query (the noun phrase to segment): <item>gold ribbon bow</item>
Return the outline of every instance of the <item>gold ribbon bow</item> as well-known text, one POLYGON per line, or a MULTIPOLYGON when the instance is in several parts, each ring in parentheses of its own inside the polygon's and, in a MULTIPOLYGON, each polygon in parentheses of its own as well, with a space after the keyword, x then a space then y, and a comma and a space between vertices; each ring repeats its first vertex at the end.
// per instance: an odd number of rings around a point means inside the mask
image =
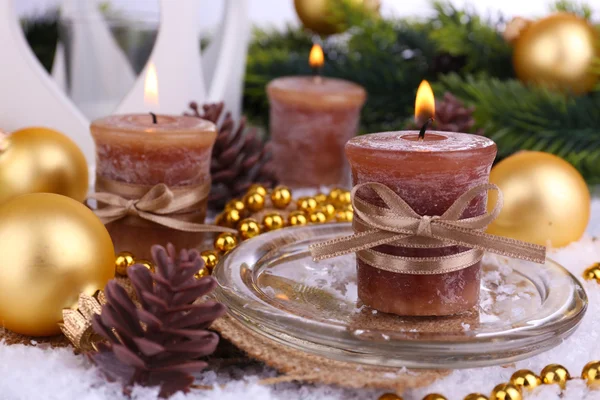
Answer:
POLYGON ((193 211, 192 207, 206 198, 210 189, 210 184, 197 185, 171 189, 166 184, 158 184, 150 188, 142 185, 134 185, 100 178, 96 184, 106 192, 98 192, 87 197, 106 206, 93 211, 105 225, 132 215, 175 230, 190 232, 225 232, 236 233, 234 229, 212 225, 201 224, 188 221, 181 218, 187 212, 193 211), (121 195, 129 197, 133 197, 132 200, 121 195))
POLYGON ((354 227, 356 234, 349 236, 330 240, 310 246, 312 257, 316 261, 356 252, 358 258, 379 269, 408 274, 440 274, 463 269, 481 260, 485 251, 539 263, 545 262, 545 247, 508 238, 488 234, 482 231, 499 215, 503 203, 502 194, 497 186, 492 184, 482 184, 467 191, 456 200, 442 216, 420 216, 399 196, 385 185, 378 183, 364 183, 354 187, 352 191, 352 202, 355 212, 354 227), (388 245, 413 248, 437 248, 449 246, 464 246, 471 249, 453 255, 433 257, 403 257, 382 253, 372 249, 381 245, 388 245), (493 210, 479 216, 460 219, 464 211, 476 197, 491 190, 498 191, 498 199, 493 210), (387 207, 381 207, 368 203, 357 196, 357 191, 363 188, 372 189, 387 207))

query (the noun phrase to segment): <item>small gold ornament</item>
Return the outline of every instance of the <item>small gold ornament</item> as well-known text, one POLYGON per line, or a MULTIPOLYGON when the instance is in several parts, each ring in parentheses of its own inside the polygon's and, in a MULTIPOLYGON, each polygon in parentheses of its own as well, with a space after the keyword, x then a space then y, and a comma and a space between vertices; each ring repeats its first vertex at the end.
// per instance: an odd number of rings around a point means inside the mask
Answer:
POLYGON ((308 223, 308 219, 306 215, 303 211, 294 211, 289 214, 288 219, 288 224, 291 226, 298 226, 305 225, 308 223))
MULTIPOLYGON (((561 247, 581 238, 588 224, 590 213, 590 195, 586 182, 573 166, 559 157, 546 153, 534 151, 521 151, 499 162, 491 171, 490 182, 499 186, 503 193, 504 205, 498 218, 490 224, 487 231, 492 234, 516 239, 541 245, 546 245, 550 242, 553 247, 561 247), (568 196, 557 196, 556 193, 568 193, 568 196)), ((496 193, 491 191, 488 207, 493 206, 497 198, 496 193)))
POLYGON ((124 251, 118 254, 115 259, 115 271, 117 275, 122 276, 127 276, 127 268, 135 263, 135 259, 132 253, 124 251))
POLYGON ((343 210, 346 210, 352 212, 354 211, 353 206, 352 204, 349 204, 345 206, 344 205, 343 210))
POLYGON ((265 231, 271 231, 283 228, 285 225, 285 221, 281 215, 277 213, 270 213, 265 215, 262 222, 265 229, 265 231))
POLYGON ((594 279, 600 283, 600 263, 594 263, 594 264, 586 269, 583 274, 584 279, 588 280, 592 280, 594 279))
POLYGON ((314 211, 309 214, 309 221, 312 223, 323 223, 327 222, 327 216, 321 211, 314 211))
POLYGON ((344 190, 340 188, 335 188, 331 190, 328 196, 328 201, 332 203, 333 204, 339 204, 339 199, 344 190))
POLYGON ((593 63, 600 55, 600 48, 597 44, 600 36, 592 25, 585 19, 570 13, 557 13, 531 23, 520 35, 515 43, 513 55, 513 64, 517 75, 523 82, 539 84, 549 88, 563 90, 577 94, 588 93, 598 82, 599 75, 592 70, 593 63))
POLYGON ((218 217, 219 226, 220 225, 228 227, 233 228, 237 226, 241 219, 241 214, 238 210, 232 209, 225 211, 220 218, 218 217))
POLYGON ((558 364, 549 364, 541 371, 540 376, 544 384, 557 384, 563 389, 565 388, 566 382, 570 379, 570 375, 566 368, 558 364))
POLYGON ((143 266, 151 272, 155 272, 155 268, 154 264, 151 261, 143 259, 141 260, 137 260, 135 261, 135 265, 141 265, 143 266))
POLYGON ((264 186, 260 184, 252 184, 248 190, 247 194, 248 193, 258 193, 262 195, 263 196, 267 196, 268 192, 267 188, 264 186))
POLYGON ((527 369, 517 370, 514 374, 513 372, 509 382, 518 388, 524 388, 530 390, 534 389, 542 384, 541 379, 535 373, 527 369))
POLYGON ((271 194, 271 201, 274 207, 281 209, 285 209, 290 203, 292 199, 292 194, 289 188, 284 186, 277 186, 271 194))
MULTIPOLYGON (((342 32, 350 27, 346 25, 342 15, 338 15, 332 12, 332 4, 331 0, 294 0, 294 4, 296 12, 304 27, 320 35, 329 35, 342 32)), ((378 15, 380 6, 380 0, 353 0, 349 3, 357 9, 363 8, 367 14, 378 15)))
POLYGON ((378 400, 403 400, 403 398, 399 396, 394 393, 386 393, 379 396, 378 400))
POLYGON ((0 284, 0 315, 4 327, 17 333, 32 336, 50 336, 61 332, 57 323, 61 321, 63 309, 74 307, 81 293, 92 295, 103 288, 115 273, 115 252, 109 233, 94 213, 80 202, 64 196, 46 193, 36 193, 19 196, 0 205, 0 284))
POLYGON ((336 214, 336 209, 334 205, 329 203, 324 204, 320 205, 315 210, 323 212, 326 216, 328 220, 332 220, 335 218, 336 214))
POLYGON ((351 192, 347 190, 341 190, 338 195, 337 198, 335 205, 339 207, 342 206, 350 205, 351 203, 351 192))
POLYGON ((314 196, 314 198, 317 202, 319 204, 325 203, 328 199, 327 195, 323 193, 318 193, 318 194, 314 196))
POLYGON ((238 228, 239 233, 242 240, 247 240, 259 235, 261 231, 260 225, 256 219, 248 218, 241 221, 238 228))
POLYGON ((194 275, 196 279, 200 279, 211 275, 211 272, 205 267, 203 267, 194 275))
POLYGON ((314 198, 310 197, 302 197, 297 200, 297 206, 298 210, 306 212, 311 212, 315 210, 317 208, 318 204, 316 200, 314 198))
POLYGON ((43 192, 61 194, 72 198, 79 202, 84 202, 88 189, 88 171, 87 162, 83 154, 76 144, 66 136, 54 130, 36 127, 19 130, 4 138, 0 136, 0 190, 0 203, 22 194, 43 192))
POLYGON ((517 387, 509 383, 504 384, 500 384, 495 387, 494 388, 490 396, 489 400, 522 400, 522 395, 520 391, 517 387))
POLYGON ((353 219, 353 212, 351 211, 345 210, 341 210, 336 212, 336 221, 339 222, 351 222, 353 219))
POLYGON ((589 387, 593 389, 600 389, 600 361, 591 361, 584 366, 582 372, 581 376, 586 382, 589 387))
POLYGON ((92 327, 92 319, 94 315, 101 313, 101 305, 97 298, 97 293, 93 296, 82 293, 79 297, 76 310, 69 308, 62 310, 63 322, 59 324, 60 329, 78 351, 86 352, 95 350, 95 344, 103 339, 101 336, 96 334, 92 327))
POLYGON ((257 212, 263 209, 265 205, 265 196, 257 192, 252 192, 254 193, 249 193, 245 195, 243 201, 247 209, 253 212, 257 212))
POLYGON ((217 251, 213 250, 205 250, 200 253, 201 256, 204 262, 205 266, 209 273, 210 274, 212 274, 212 272, 219 260, 219 254, 217 251))
POLYGON ((448 399, 444 396, 440 394, 434 393, 430 394, 429 394, 424 397, 423 400, 446 400, 448 399))
POLYGON ((244 204, 241 200, 237 199, 234 199, 229 201, 226 205, 223 211, 236 210, 240 213, 241 213, 245 210, 245 206, 244 204))
POLYGON ((223 232, 217 236, 214 242, 214 246, 216 250, 222 253, 226 253, 232 250, 236 247, 238 243, 238 239, 234 234, 227 232, 223 232))
POLYGON ((490 400, 485 395, 478 393, 473 393, 469 394, 465 397, 464 396, 464 400, 490 400))

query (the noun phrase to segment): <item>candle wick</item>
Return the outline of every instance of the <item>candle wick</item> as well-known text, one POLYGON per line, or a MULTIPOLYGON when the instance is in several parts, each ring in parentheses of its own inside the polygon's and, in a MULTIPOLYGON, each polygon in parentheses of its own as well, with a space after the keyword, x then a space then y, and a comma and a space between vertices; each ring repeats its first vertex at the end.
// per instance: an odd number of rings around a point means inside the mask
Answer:
POLYGON ((429 124, 434 121, 434 118, 430 117, 431 118, 428 118, 420 130, 419 135, 419 141, 424 140, 425 134, 425 132, 429 124))
POLYGON ((313 80, 318 83, 322 82, 322 67, 317 67, 313 68, 313 80))
POLYGON ((157 117, 155 113, 151 112, 149 114, 151 115, 153 124, 157 124, 157 117))

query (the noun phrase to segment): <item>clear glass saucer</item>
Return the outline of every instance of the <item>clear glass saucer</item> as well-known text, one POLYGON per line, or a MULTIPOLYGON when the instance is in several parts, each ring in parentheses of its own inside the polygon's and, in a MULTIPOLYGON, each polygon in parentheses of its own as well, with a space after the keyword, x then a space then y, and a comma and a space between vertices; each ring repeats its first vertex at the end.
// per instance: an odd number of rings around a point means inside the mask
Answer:
POLYGON ((354 254, 316 263, 311 260, 308 248, 310 244, 353 232, 350 224, 326 224, 288 228, 268 233, 243 243, 221 261, 213 273, 220 284, 216 294, 219 301, 227 305, 231 315, 253 331, 291 347, 337 360, 392 367, 443 368, 465 368, 510 363, 547 350, 559 344, 576 329, 587 308, 587 297, 580 283, 564 268, 549 259, 544 265, 487 254, 484 258, 480 302, 479 307, 469 312, 449 317, 402 317, 378 312, 360 304, 357 294, 354 254))

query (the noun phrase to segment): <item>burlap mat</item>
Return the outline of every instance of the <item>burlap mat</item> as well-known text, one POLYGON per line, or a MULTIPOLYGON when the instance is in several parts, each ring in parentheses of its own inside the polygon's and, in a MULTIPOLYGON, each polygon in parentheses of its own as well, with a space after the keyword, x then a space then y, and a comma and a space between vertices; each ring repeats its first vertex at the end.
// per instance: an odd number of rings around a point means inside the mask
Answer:
POLYGON ((281 344, 255 333, 242 325, 231 317, 227 316, 216 321, 212 327, 226 339, 252 357, 285 374, 288 380, 295 380, 312 383, 332 384, 352 388, 375 388, 393 390, 400 393, 409 388, 421 387, 429 385, 434 381, 449 374, 449 371, 435 370, 409 370, 405 369, 380 367, 339 361, 303 352, 281 344))

